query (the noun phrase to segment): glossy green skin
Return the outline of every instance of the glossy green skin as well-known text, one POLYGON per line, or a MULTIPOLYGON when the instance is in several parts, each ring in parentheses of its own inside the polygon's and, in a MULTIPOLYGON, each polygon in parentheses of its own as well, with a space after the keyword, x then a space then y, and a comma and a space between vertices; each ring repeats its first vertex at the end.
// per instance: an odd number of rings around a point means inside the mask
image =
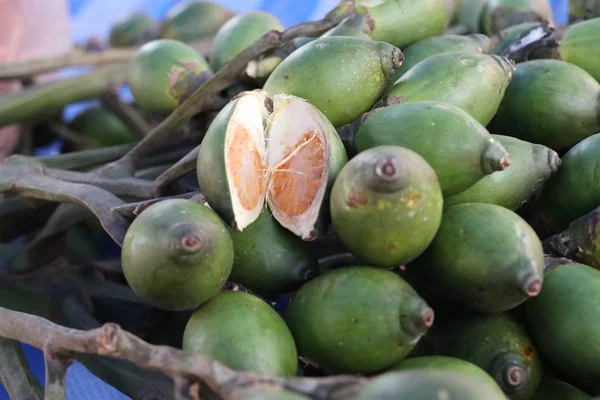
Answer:
POLYGON ((502 144, 510 154, 511 166, 503 171, 498 171, 486 176, 467 189, 453 196, 446 198, 444 204, 446 208, 454 205, 466 203, 482 203, 495 204, 512 210, 516 210, 531 198, 536 191, 559 169, 560 161, 556 152, 544 146, 527 142, 511 137, 499 135, 492 135, 492 137, 502 144))
POLYGON ((498 312, 511 309, 529 299, 525 289, 533 280, 543 280, 544 257, 541 242, 534 231, 523 219, 513 212, 502 207, 490 204, 467 203, 450 207, 445 211, 440 228, 436 237, 421 261, 438 290, 460 304, 476 311, 489 312, 498 312))
POLYGON ((271 30, 284 31, 284 26, 276 17, 269 13, 256 11, 238 15, 227 21, 219 30, 214 38, 211 50, 210 61, 212 67, 214 71, 221 69, 223 65, 235 57, 255 41, 271 30))
POLYGON ((600 84, 589 74, 575 65, 557 60, 534 60, 518 64, 513 79, 506 92, 497 114, 490 125, 490 131, 508 133, 523 140, 545 145, 555 150, 561 149, 575 144, 600 130, 599 100, 600 84))
POLYGON ((427 305, 407 282, 392 272, 377 268, 357 266, 333 270, 305 284, 298 292, 286 310, 286 320, 294 336, 300 355, 328 371, 343 373, 373 373, 390 368, 401 360, 410 352, 426 329, 418 326, 423 311, 427 309, 427 305))
POLYGON ((81 112, 73 119, 69 125, 71 129, 85 137, 89 138, 104 146, 112 146, 135 142, 137 139, 130 131, 124 123, 114 114, 99 107, 91 107, 81 112))
POLYGON ((191 42, 195 40, 210 37, 217 33, 223 24, 233 17, 233 12, 216 3, 208 1, 190 1, 177 4, 168 11, 161 25, 159 36, 163 38, 179 40, 185 42, 191 42))
POLYGON ((598 81, 600 81, 600 18, 597 18, 575 24, 569 27, 559 44, 558 51, 562 60, 579 66, 591 75, 598 81))
POLYGON ((600 395, 600 349, 597 344, 600 333, 600 306, 600 271, 581 264, 571 264, 559 267, 546 273, 544 288, 539 296, 526 303, 527 318, 532 334, 544 356, 555 368, 592 395, 600 395))
POLYGON ((214 359, 235 370, 271 376, 295 376, 297 368, 297 350, 291 333, 283 320, 272 307, 257 297, 246 293, 238 292, 224 292, 212 299, 194 312, 185 329, 183 340, 183 350, 204 355, 214 359))
POLYGON ((485 126, 490 122, 496 113, 504 95, 505 91, 511 80, 514 67, 507 60, 494 55, 479 55, 467 52, 451 52, 435 55, 427 58, 414 66, 401 77, 389 90, 389 95, 399 97, 402 102, 411 102, 427 100, 439 101, 453 105, 464 110, 485 126))
POLYGON ((528 22, 509 27, 496 34, 495 39, 496 37, 499 41, 492 50, 491 53, 499 55, 522 33, 536 26, 539 26, 539 23, 535 22, 528 22))
POLYGON ((490 53, 492 43, 489 37, 482 35, 458 35, 448 34, 425 39, 415 43, 403 50, 404 60, 402 65, 395 73, 390 82, 393 84, 412 67, 427 58, 434 55, 448 52, 463 51, 472 52, 476 54, 486 54, 490 53))
POLYGON ((441 189, 435 172, 423 158, 411 150, 397 146, 378 146, 360 153, 346 164, 334 184, 331 196, 331 213, 333 225, 338 236, 353 254, 361 259, 378 266, 387 267, 397 266, 410 262, 421 254, 432 241, 440 225, 443 200, 441 189), (391 161, 396 171, 392 181, 388 182, 377 175, 377 165, 387 160, 391 161))
POLYGON ((197 85, 197 80, 212 75, 208 62, 191 47, 181 42, 165 39, 150 42, 141 47, 136 54, 129 68, 129 76, 128 83, 136 103, 146 111, 161 114, 167 114, 173 111, 179 104, 197 85))
POLYGON ((276 94, 291 94, 306 99, 314 105, 337 127, 353 122, 372 107, 380 96, 388 80, 392 75, 397 65, 398 49, 386 43, 359 38, 338 36, 316 39, 295 51, 276 68, 266 82, 263 88, 270 97, 276 94))
POLYGON ((440 354, 463 359, 479 366, 492 376, 510 399, 515 400, 528 400, 540 383, 542 372, 542 365, 539 353, 523 327, 512 317, 506 313, 498 313, 477 316, 454 322, 440 333, 439 340, 440 354), (529 377, 517 391, 508 391, 502 379, 502 371, 508 365, 512 365, 509 360, 524 368, 529 377))
POLYGON ((453 0, 384 0, 380 2, 370 2, 377 5, 372 7, 368 6, 364 0, 354 0, 359 12, 368 14, 373 20, 375 25, 372 35, 373 40, 386 42, 401 48, 412 44, 423 39, 443 34, 447 28, 452 18, 455 4, 453 0))
POLYGON ((235 254, 233 268, 230 279, 253 291, 261 293, 285 293, 296 289, 308 280, 319 274, 319 268, 316 260, 309 253, 309 245, 281 226, 273 217, 268 209, 264 209, 258 219, 241 232, 231 231, 235 254))
POLYGON ((483 33, 491 35, 501 31, 511 26, 517 25, 526 22, 540 22, 544 20, 553 21, 553 16, 552 9, 548 0, 486 0, 487 6, 483 12, 481 21, 483 33))
POLYGON ((459 108, 439 102, 424 101, 394 105, 378 110, 365 121, 355 136, 355 145, 359 152, 378 146, 387 145, 402 146, 419 154, 436 172, 444 197, 458 193, 468 188, 485 176, 493 172, 484 160, 485 151, 491 146, 498 146, 497 162, 506 155, 506 150, 498 144, 493 143, 491 136, 484 127, 467 113, 459 108))
POLYGON ((467 400, 506 400, 505 396, 498 393, 494 387, 472 379, 457 372, 450 372, 443 369, 432 368, 427 370, 395 372, 385 374, 373 379, 362 388, 357 397, 358 400, 437 400, 441 398, 467 400), (448 397, 443 397, 439 393, 444 393, 448 397))
POLYGON ((600 134, 595 134, 581 141, 567 152, 562 159, 562 164, 558 172, 545 184, 537 201, 536 206, 544 224, 550 232, 557 232, 567 228, 572 221, 590 212, 600 204, 600 182, 597 178, 600 171, 600 134))
POLYGON ((226 282, 233 264, 233 243, 225 225, 213 211, 207 207, 191 201, 178 199, 169 199, 155 204, 143 211, 134 221, 128 230, 124 240, 121 258, 125 277, 132 290, 150 304, 163 309, 177 311, 193 309, 218 293, 226 282), (201 245, 196 252, 185 252, 180 244, 186 233, 191 231, 199 238, 201 245))
POLYGON ((498 394, 503 395, 503 391, 489 374, 478 366, 470 362, 458 358, 442 356, 426 356, 424 357, 409 358, 402 361, 390 370, 395 371, 400 371, 405 370, 409 371, 428 370, 433 369, 453 373, 458 373, 472 381, 476 381, 495 389, 498 394))
POLYGON ((158 22, 150 16, 144 13, 133 13, 118 20, 112 25, 109 35, 109 42, 111 47, 124 47, 140 45, 156 38, 158 31, 158 22))
POLYGON ((536 391, 530 399, 531 400, 592 400, 591 396, 573 386, 561 381, 555 379, 544 377, 541 382, 536 391))
POLYGON ((200 146, 196 169, 199 185, 211 208, 216 211, 227 224, 232 226, 235 222, 232 203, 228 183, 225 162, 225 143, 227 128, 230 120, 235 110, 238 100, 234 99, 223 108, 212 122, 205 135, 200 146))

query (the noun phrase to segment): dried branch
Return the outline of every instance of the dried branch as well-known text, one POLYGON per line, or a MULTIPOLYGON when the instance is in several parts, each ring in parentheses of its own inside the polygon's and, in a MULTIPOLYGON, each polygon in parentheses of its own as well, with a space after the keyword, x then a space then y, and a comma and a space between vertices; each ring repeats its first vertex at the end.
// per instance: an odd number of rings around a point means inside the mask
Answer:
POLYGON ((184 199, 194 201, 198 203, 202 204, 206 203, 206 200, 202 194, 198 191, 193 191, 195 192, 191 192, 179 195, 157 198, 140 202, 126 204, 113 208, 112 211, 118 213, 131 220, 133 220, 142 212, 149 207, 161 201, 168 199, 184 199))
POLYGON ((161 175, 170 168, 172 167, 172 164, 167 164, 165 165, 160 165, 143 169, 139 169, 134 173, 134 177, 138 179, 149 180, 153 181, 161 175))
MULTIPOLYGON (((169 400, 174 398, 173 385, 170 379, 161 373, 146 371, 125 360, 119 360, 91 354, 78 354, 76 359, 96 376, 131 398, 145 400, 169 400)), ((61 318, 65 319, 66 325, 79 329, 93 329, 102 326, 74 296, 66 296, 60 303, 61 318)))
POLYGON ((115 89, 108 91, 101 96, 101 100, 105 108, 111 111, 122 120, 122 121, 135 136, 141 139, 146 136, 152 130, 146 122, 144 118, 131 106, 122 102, 117 95, 115 89))
POLYGON ((23 121, 40 120, 53 116, 61 111, 63 107, 69 104, 99 96, 110 86, 125 81, 127 77, 127 64, 117 64, 103 67, 93 72, 70 79, 66 79, 39 86, 32 86, 21 91, 7 94, 0 97, 0 126, 16 123, 23 121))
POLYGON ((56 56, 24 62, 19 62, 0 65, 0 80, 10 80, 19 79, 71 66, 98 66, 126 61, 132 57, 136 52, 136 48, 127 48, 123 49, 111 49, 101 52, 88 52, 77 50, 56 56))
POLYGON ((555 258, 545 255, 544 260, 545 263, 544 268, 544 272, 546 273, 555 269, 561 266, 576 263, 572 260, 567 258, 555 258))
POLYGON ((0 171, 0 192, 11 192, 26 197, 59 202, 73 202, 84 206, 92 212, 100 221, 103 227, 116 243, 121 244, 129 225, 128 221, 120 215, 111 213, 109 209, 126 203, 113 194, 100 188, 91 185, 72 183, 41 175, 25 174, 18 169, 8 168, 0 171), (7 174, 3 175, 6 170, 7 174))
POLYGON ((183 146, 180 144, 176 144, 176 149, 171 149, 171 146, 165 148, 162 152, 152 156, 146 158, 139 163, 139 169, 147 168, 152 167, 158 165, 170 164, 174 164, 187 154, 191 150, 191 146, 183 146), (166 151, 170 149, 170 151, 166 151))
POLYGON ((186 155, 170 168, 157 178, 154 182, 157 193, 162 193, 165 188, 171 184, 171 183, 195 169, 200 146, 198 146, 186 155))
POLYGON ((62 124, 54 123, 50 125, 51 130, 59 137, 65 140, 73 145, 75 149, 80 150, 97 149, 102 147, 102 145, 96 141, 90 138, 81 135, 68 128, 68 127, 62 124))
POLYGON ((4 163, 0 164, 0 183, 5 179, 4 184, 8 184, 8 180, 22 180, 36 176, 41 177, 47 177, 72 183, 80 183, 94 186, 105 190, 117 196, 130 197, 138 199, 146 199, 155 197, 156 193, 153 183, 150 181, 134 178, 108 178, 100 177, 97 172, 81 172, 55 169, 46 167, 40 163, 35 158, 17 155, 9 157, 4 163))
POLYGON ((41 157, 34 158, 47 167, 52 168, 68 170, 85 170, 102 165, 115 160, 121 157, 134 147, 133 143, 97 149, 82 151, 65 154, 41 157))
POLYGON ((131 166, 134 170, 141 160, 159 149, 168 140, 168 136, 175 130, 179 128, 194 115, 202 111, 206 101, 212 96, 231 85, 244 73, 249 62, 257 58, 264 53, 282 46, 288 41, 301 36, 318 36, 335 26, 346 17, 355 13, 354 7, 349 3, 347 7, 339 10, 329 15, 324 19, 319 21, 302 23, 282 32, 273 30, 265 34, 228 63, 197 89, 158 126, 124 157, 117 162, 121 164, 131 166))
POLYGON ((10 399, 15 400, 29 400, 42 399, 43 395, 43 389, 32 373, 19 342, 15 340, 0 337, 0 381, 8 393, 10 399))
POLYGON ((167 346, 154 346, 123 330, 116 324, 108 323, 99 328, 86 331, 66 328, 39 317, 10 310, 0 307, 0 336, 18 340, 44 350, 46 354, 50 353, 65 360, 73 357, 74 353, 95 354, 130 361, 143 368, 164 373, 176 382, 181 379, 189 379, 204 384, 219 396, 226 399, 234 399, 257 385, 264 385, 270 388, 280 388, 310 396, 315 399, 336 399, 347 398, 348 390, 359 386, 367 380, 356 376, 339 376, 324 378, 279 378, 234 371, 214 360, 198 354, 187 353, 167 346))
POLYGON ((44 175, 58 179, 66 182, 88 184, 105 190, 119 197, 126 197, 140 199, 148 199, 156 196, 156 191, 152 182, 147 180, 132 178, 116 178, 112 179, 99 177, 95 172, 88 173, 62 170, 46 169, 44 175))

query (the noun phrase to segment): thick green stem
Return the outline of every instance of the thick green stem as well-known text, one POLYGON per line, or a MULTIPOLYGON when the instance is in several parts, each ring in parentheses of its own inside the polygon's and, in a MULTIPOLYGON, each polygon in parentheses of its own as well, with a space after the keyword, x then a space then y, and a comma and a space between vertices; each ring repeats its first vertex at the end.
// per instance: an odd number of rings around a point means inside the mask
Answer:
POLYGON ((93 72, 70 79, 61 80, 47 84, 27 88, 22 91, 6 94, 0 97, 0 126, 24 121, 41 120, 51 117, 59 113, 63 107, 69 104, 100 96, 108 87, 127 80, 127 64, 118 64, 110 66, 103 67, 93 72))

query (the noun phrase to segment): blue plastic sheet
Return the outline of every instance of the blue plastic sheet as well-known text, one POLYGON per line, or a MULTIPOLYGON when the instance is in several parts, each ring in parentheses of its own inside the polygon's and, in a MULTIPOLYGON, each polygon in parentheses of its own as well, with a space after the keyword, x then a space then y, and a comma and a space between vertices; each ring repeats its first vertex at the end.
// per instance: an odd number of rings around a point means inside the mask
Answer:
MULTIPOLYGON (((83 42, 93 35, 103 38, 107 37, 111 25, 116 18, 136 10, 143 10, 158 19, 162 19, 167 10, 180 0, 69 0, 72 22, 72 33, 73 41, 77 43, 83 42)), ((339 2, 338 0, 212 0, 238 12, 245 12, 255 10, 261 10, 273 13, 287 26, 308 20, 321 18, 339 2)), ((129 398, 103 382, 90 373, 81 363, 75 362, 69 369, 67 375, 67 400, 124 400, 129 398)), ((43 356, 41 352, 29 346, 23 345, 25 353, 35 375, 43 385, 44 382, 44 371, 43 356)), ((556 24, 566 23, 568 16, 568 0, 551 0, 556 24)), ((40 155, 54 154, 60 151, 61 142, 56 142, 43 149, 37 149, 40 155)), ((73 115, 80 109, 89 105, 89 103, 82 103, 70 109, 69 114, 73 115)), ((8 400, 8 395, 0 385, 0 400, 8 400)))

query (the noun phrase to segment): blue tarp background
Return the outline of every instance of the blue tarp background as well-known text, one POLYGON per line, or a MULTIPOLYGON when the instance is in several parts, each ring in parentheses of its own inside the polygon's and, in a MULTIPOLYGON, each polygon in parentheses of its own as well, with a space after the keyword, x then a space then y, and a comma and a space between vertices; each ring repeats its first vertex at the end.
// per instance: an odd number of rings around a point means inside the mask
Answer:
MULTIPOLYGON (((168 9, 181 0, 69 0, 72 19, 72 36, 75 43, 83 42, 93 35, 105 38, 109 32, 110 26, 115 19, 132 11, 142 10, 161 20, 168 9)), ((294 24, 308 20, 321 18, 339 2, 339 0, 212 0, 224 5, 237 12, 245 12, 253 10, 261 10, 273 13, 288 27, 294 24)), ((98 379, 79 363, 75 362, 69 369, 67 375, 67 400, 125 400, 129 398, 98 379)), ((24 345, 25 352, 34 374, 44 384, 44 369, 43 354, 35 348, 24 345)), ((568 0, 549 0, 553 5, 556 24, 561 24, 567 21, 568 0)), ((0 400, 8 400, 8 395, 0 385, 0 400)))

